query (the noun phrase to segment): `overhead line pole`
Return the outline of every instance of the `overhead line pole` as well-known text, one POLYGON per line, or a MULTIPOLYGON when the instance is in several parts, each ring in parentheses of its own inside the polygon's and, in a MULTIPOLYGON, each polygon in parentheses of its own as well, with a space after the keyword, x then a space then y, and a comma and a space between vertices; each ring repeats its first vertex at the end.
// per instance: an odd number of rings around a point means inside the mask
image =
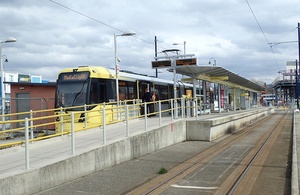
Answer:
MULTIPOLYGON (((174 115, 174 119, 177 119, 178 117, 177 100, 177 96, 176 77, 176 65, 177 67, 176 59, 178 59, 188 57, 192 57, 196 54, 186 54, 184 55, 175 55, 171 56, 157 57, 153 58, 156 60, 161 59, 170 59, 171 66, 173 73, 173 88, 174 108, 175 110, 174 115)), ((167 52, 171 52, 175 50, 165 50, 162 52, 166 53, 167 52)))
MULTIPOLYGON (((157 38, 155 35, 155 59, 157 62, 156 56, 157 58, 157 38)), ((156 73, 157 74, 155 75, 157 79, 158 77, 158 70, 156 67, 155 71, 156 73)))
MULTIPOLYGON (((297 64, 297 59, 296 61, 296 96, 297 104, 297 108, 299 108, 299 94, 298 89, 299 91, 298 74, 299 72, 297 64)), ((298 23, 298 63, 300 60, 300 23, 298 23)))

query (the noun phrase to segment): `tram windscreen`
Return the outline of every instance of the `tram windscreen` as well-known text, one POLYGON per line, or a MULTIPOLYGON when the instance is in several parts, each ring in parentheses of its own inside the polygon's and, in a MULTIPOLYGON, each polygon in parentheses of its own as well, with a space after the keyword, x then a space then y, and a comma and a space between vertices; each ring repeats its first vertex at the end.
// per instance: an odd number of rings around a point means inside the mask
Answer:
MULTIPOLYGON (((65 107, 80 106, 86 104, 87 104, 87 91, 89 82, 87 81, 89 80, 87 75, 86 79, 66 80, 62 79, 58 79, 56 93, 56 107, 65 107)), ((60 75, 60 78, 66 78, 66 75, 60 75)), ((77 78, 79 78, 78 75, 77 78)))

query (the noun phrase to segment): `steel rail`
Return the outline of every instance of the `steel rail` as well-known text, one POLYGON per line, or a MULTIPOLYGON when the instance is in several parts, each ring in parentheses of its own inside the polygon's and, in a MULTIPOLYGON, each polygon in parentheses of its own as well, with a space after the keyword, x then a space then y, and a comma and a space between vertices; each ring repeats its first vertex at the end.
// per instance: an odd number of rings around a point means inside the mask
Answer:
MULTIPOLYGON (((236 193, 235 190, 238 188, 242 181, 245 177, 254 163, 259 157, 259 156, 262 152, 263 149, 266 148, 267 145, 273 136, 273 140, 274 139, 278 136, 275 135, 276 131, 277 131, 281 130, 284 125, 286 121, 285 119, 286 119, 288 112, 288 111, 284 113, 284 114, 273 126, 272 124, 272 128, 269 129, 270 133, 252 157, 250 161, 246 166, 243 171, 234 183, 230 189, 226 194, 230 195, 236 193)), ((248 186, 251 184, 247 183, 248 186)), ((270 149, 271 148, 267 149, 270 150, 270 149)), ((239 193, 238 191, 237 193, 239 193)))
POLYGON ((274 117, 274 115, 270 115, 261 119, 254 124, 245 127, 241 129, 231 136, 210 147, 203 151, 198 154, 192 158, 184 162, 173 168, 167 173, 163 175, 159 176, 148 182, 148 181, 143 184, 141 184, 136 188, 131 190, 130 192, 126 193, 127 195, 140 194, 146 195, 149 194, 156 194, 160 193, 166 189, 169 185, 172 180, 177 181, 195 170, 203 165, 211 159, 227 149, 232 145, 242 139, 246 136, 251 133, 252 130, 258 127, 263 123, 268 120, 274 117))

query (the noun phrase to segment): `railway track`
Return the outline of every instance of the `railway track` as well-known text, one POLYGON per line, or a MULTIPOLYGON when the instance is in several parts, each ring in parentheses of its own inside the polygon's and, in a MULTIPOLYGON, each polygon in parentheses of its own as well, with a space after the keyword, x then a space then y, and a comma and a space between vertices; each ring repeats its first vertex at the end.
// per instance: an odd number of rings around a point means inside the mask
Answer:
POLYGON ((229 137, 200 153, 194 157, 169 170, 166 174, 159 176, 152 180, 143 184, 129 192, 126 194, 159 194, 170 188, 171 185, 176 186, 175 184, 182 179, 200 169, 204 169, 211 161, 227 151, 236 144, 243 142, 252 132, 265 125, 268 121, 272 121, 265 132, 255 144, 255 145, 251 150, 247 151, 243 158, 239 163, 232 163, 237 165, 228 177, 218 186, 200 188, 202 187, 194 188, 199 190, 204 189, 209 191, 209 194, 248 194, 250 193, 258 175, 276 139, 287 123, 289 115, 288 116, 289 110, 271 115, 253 123, 234 133, 229 137))

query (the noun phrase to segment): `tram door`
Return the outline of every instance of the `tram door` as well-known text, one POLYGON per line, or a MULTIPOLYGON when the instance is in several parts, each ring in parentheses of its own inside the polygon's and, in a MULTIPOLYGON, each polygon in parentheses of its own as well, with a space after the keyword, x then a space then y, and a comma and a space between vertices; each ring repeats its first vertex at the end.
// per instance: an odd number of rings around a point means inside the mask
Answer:
POLYGON ((174 95, 174 85, 168 84, 168 95, 167 99, 170 99, 174 97, 173 93, 174 95))
POLYGON ((149 88, 147 89, 151 90, 152 85, 151 87, 151 82, 144 81, 140 81, 139 86, 139 97, 141 100, 144 94, 146 89, 149 88))

